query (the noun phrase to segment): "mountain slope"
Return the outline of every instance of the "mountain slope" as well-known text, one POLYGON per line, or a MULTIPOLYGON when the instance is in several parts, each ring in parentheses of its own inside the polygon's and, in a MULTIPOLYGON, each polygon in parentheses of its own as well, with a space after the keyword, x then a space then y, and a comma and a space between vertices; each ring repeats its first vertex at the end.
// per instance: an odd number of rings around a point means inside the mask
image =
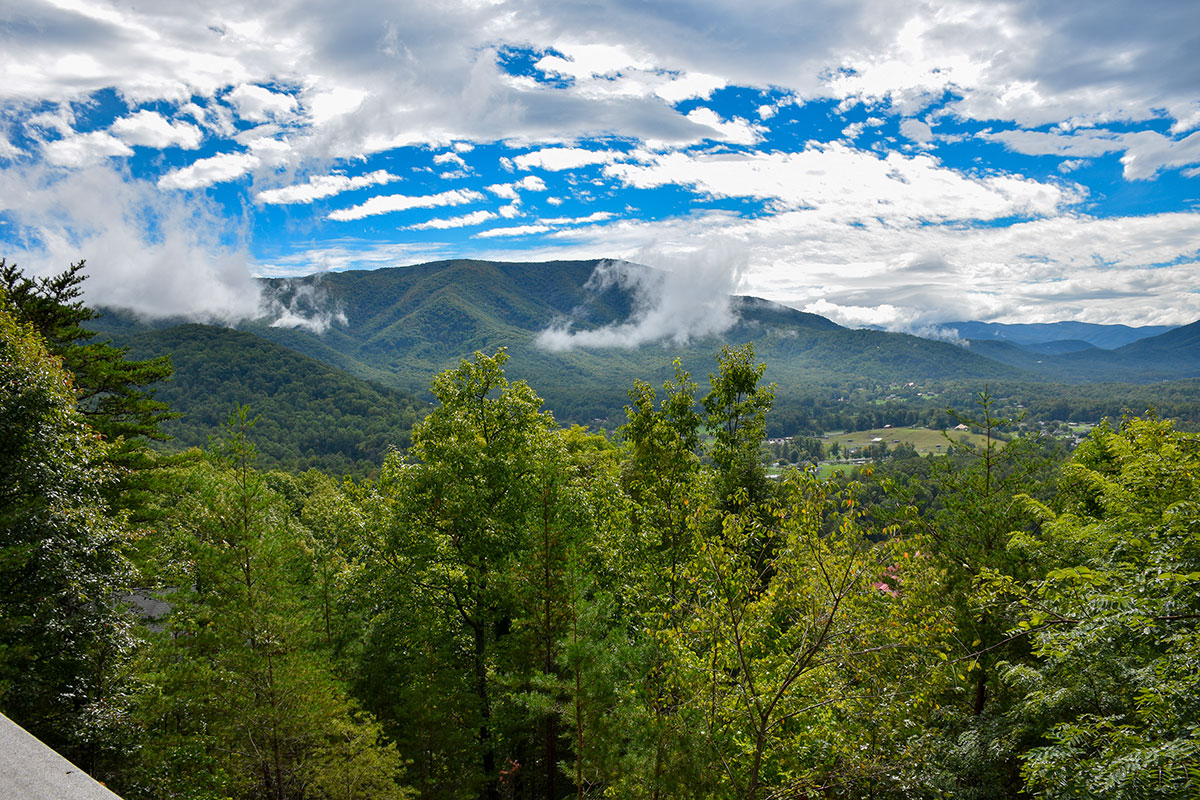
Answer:
POLYGON ((583 348, 555 352, 538 347, 535 336, 553 323, 569 323, 575 331, 628 322, 639 304, 653 303, 653 296, 638 295, 634 285, 653 285, 656 271, 631 265, 640 279, 599 281, 592 278, 600 261, 501 263, 464 260, 267 282, 268 291, 286 306, 321 298, 326 310, 343 312, 347 325, 334 325, 322 335, 259 324, 246 329, 334 364, 333 350, 344 361, 338 365, 370 378, 386 373, 389 383, 417 392, 427 386, 431 375, 478 350, 490 352, 502 346, 510 351, 509 375, 529 380, 561 417, 576 420, 608 417, 621 407, 635 378, 665 380, 676 357, 700 380, 715 368, 714 358, 723 343, 754 341, 760 358, 768 364, 767 379, 779 382, 781 396, 792 395, 811 385, 842 386, 944 378, 1016 378, 1020 371, 983 358, 960 347, 901 334, 845 329, 822 317, 758 298, 734 297, 730 302, 740 321, 722 335, 683 342, 657 341, 637 347, 583 348))
POLYGON ((675 358, 703 385, 722 345, 755 341, 758 357, 767 364, 766 380, 777 382, 780 405, 817 393, 837 396, 855 388, 932 381, 1142 381, 1200 375, 1200 364, 1188 349, 1189 328, 1170 331, 1109 352, 1064 335, 1073 331, 1099 335, 1094 326, 1042 325, 1049 341, 1024 345, 994 337, 964 347, 903 334, 842 328, 829 320, 756 297, 733 297, 730 301, 739 321, 717 337, 654 340, 636 346, 548 350, 538 345, 537 334, 552 325, 586 331, 608 326, 629 330, 659 301, 654 292, 663 273, 630 264, 628 273, 614 272, 610 261, 504 262, 457 260, 370 271, 351 271, 263 281, 266 296, 293 318, 333 321, 321 331, 272 325, 278 314, 241 325, 242 330, 357 376, 419 394, 426 399, 431 376, 479 350, 490 353, 507 347, 509 377, 529 381, 563 422, 617 418, 635 379, 660 383, 671 376, 675 358))
POLYGON ((157 395, 184 416, 164 426, 178 447, 204 446, 237 405, 250 404, 252 412, 262 418, 250 435, 266 466, 284 466, 295 470, 316 467, 335 474, 362 473, 377 468, 389 446, 407 446, 410 429, 417 416, 413 397, 396 390, 377 386, 249 333, 198 324, 187 324, 161 330, 152 330, 118 338, 117 343, 128 345, 134 359, 170 354, 175 368, 174 379, 160 387, 157 395))

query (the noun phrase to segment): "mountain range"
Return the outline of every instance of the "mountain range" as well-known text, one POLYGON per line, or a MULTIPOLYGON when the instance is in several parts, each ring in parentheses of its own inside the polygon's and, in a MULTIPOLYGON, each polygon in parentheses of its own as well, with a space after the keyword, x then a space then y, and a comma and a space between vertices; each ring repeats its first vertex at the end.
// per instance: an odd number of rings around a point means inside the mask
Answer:
POLYGON ((1114 349, 1142 339, 1156 336, 1172 330, 1174 326, 1150 326, 1134 327, 1117 324, 1097 324, 1072 321, 1045 323, 1012 324, 970 321, 940 323, 938 327, 946 331, 952 331, 965 340, 982 340, 1005 341, 1043 352, 1070 352, 1089 348, 1114 349))
MULTIPOLYGON (((508 262, 453 260, 403 267, 318 274, 302 278, 262 280, 269 315, 240 324, 237 331, 206 325, 144 322, 112 308, 98 321, 101 333, 143 355, 175 352, 176 387, 164 390, 178 407, 199 393, 225 401, 254 403, 260 412, 275 393, 254 390, 255 380, 295 395, 278 403, 319 402, 321 393, 346 417, 341 427, 376 430, 371 456, 385 439, 399 440, 402 423, 428 399, 430 377, 474 352, 507 348, 509 378, 528 380, 562 420, 588 422, 618 416, 635 378, 658 384, 672 375, 675 358, 703 385, 722 345, 752 341, 784 403, 814 391, 824 394, 933 381, 1046 382, 1148 381, 1200 376, 1200 322, 1174 329, 1102 326, 1071 322, 1019 326, 972 322, 945 323, 967 339, 966 346, 899 333, 842 327, 823 317, 755 297, 730 297, 731 324, 719 334, 668 337, 620 346, 547 349, 538 339, 545 330, 626 331, 653 319, 667 301, 669 288, 650 268, 623 265, 636 280, 596 281, 598 261, 508 262), (350 419, 356 413, 371 414, 394 405, 392 432, 350 419), (344 403, 337 398, 348 392, 362 402, 344 403), (212 358, 225 361, 218 380, 212 358)), ((300 458, 313 447, 294 444, 300 458)))

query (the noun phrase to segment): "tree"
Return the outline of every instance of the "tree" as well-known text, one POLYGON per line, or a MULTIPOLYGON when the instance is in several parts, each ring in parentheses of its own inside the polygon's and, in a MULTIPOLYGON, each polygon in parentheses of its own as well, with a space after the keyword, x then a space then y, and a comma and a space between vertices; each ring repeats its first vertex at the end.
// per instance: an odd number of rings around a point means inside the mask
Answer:
POLYGON ((685 697, 686 714, 710 758, 714 795, 746 800, 779 796, 810 796, 823 790, 844 791, 871 777, 871 759, 898 752, 904 737, 901 719, 912 713, 911 686, 923 651, 946 626, 924 605, 919 587, 929 579, 928 560, 918 557, 895 561, 903 548, 873 544, 873 532, 865 528, 854 485, 843 489, 796 471, 785 482, 774 505, 754 513, 720 514, 720 535, 711 535, 707 509, 696 514, 692 528, 697 539, 687 572, 692 588, 676 629, 661 633, 671 653, 672 677, 685 697))
POLYGON ((1013 635, 1032 636, 1038 665, 1015 670, 1011 679, 1026 690, 1021 712, 1050 728, 1044 742, 1023 754, 1023 773, 1028 789, 1043 797, 1179 797, 1194 791, 1200 768, 1200 658, 1200 592, 1200 436, 1176 431, 1168 420, 1134 418, 1115 430, 1106 424, 1095 429, 1064 468, 1057 513, 1047 504, 1028 502, 1044 523, 1040 533, 1015 535, 1011 546, 1044 564, 1044 576, 1016 585, 995 579, 1015 596, 1021 615, 1013 635))
POLYGON ((941 708, 921 737, 925 770, 919 779, 968 799, 1014 794, 1021 786, 1019 754, 1040 735, 1036 726, 1012 713, 1021 691, 1004 679, 1009 665, 1031 662, 1028 640, 1010 635, 1016 617, 1010 605, 997 601, 980 583, 1000 574, 1018 582, 1029 578, 1037 567, 1026 555, 1007 546, 1015 532, 1035 532, 1040 522, 1021 495, 1053 492, 1055 455, 1031 436, 1003 442, 998 436, 1017 421, 997 415, 993 394, 986 388, 976 395, 977 412, 974 416, 948 410, 951 417, 985 433, 983 446, 948 441, 950 453, 927 464, 928 478, 919 481, 914 473, 905 487, 889 481, 890 503, 898 503, 896 518, 879 509, 880 517, 913 525, 910 536, 918 536, 940 575, 939 586, 945 606, 954 619, 954 631, 939 647, 950 665, 961 665, 933 682, 941 708))
POLYGON ((147 691, 140 696, 141 714, 149 732, 130 794, 146 796, 268 798, 272 800, 399 798, 405 795, 396 783, 402 764, 393 746, 382 743, 380 726, 353 704, 332 671, 326 651, 320 587, 313 587, 310 539, 286 500, 254 466, 254 449, 247 436, 253 422, 244 406, 231 418, 220 446, 184 475, 180 506, 172 522, 177 534, 163 553, 162 576, 170 582, 162 597, 171 607, 162 632, 155 636, 147 691))
POLYGON ((528 601, 536 596, 550 602, 563 551, 561 515, 565 512, 561 467, 552 438, 553 418, 540 410, 542 402, 525 382, 508 383, 502 371, 508 355, 502 350, 490 357, 481 353, 434 378, 433 392, 440 404, 414 428, 408 460, 393 459, 384 470, 394 504, 384 554, 392 568, 393 614, 417 613, 427 623, 405 634, 418 637, 403 644, 429 654, 426 676, 414 677, 413 691, 446 690, 443 702, 455 702, 462 681, 470 686, 469 727, 476 732, 471 755, 459 753, 442 756, 460 763, 469 756, 479 765, 472 778, 488 797, 498 797, 500 772, 507 758, 522 764, 521 781, 533 761, 542 763, 541 780, 551 784, 558 763, 545 764, 553 746, 547 741, 542 755, 519 753, 528 743, 523 710, 498 702, 496 683, 511 680, 528 683, 534 666, 527 658, 541 650, 540 668, 553 659, 553 639, 561 623, 554 609, 532 613, 528 601), (521 649, 516 623, 521 622, 539 643, 521 649), (529 593, 531 579, 553 584, 529 593))
POLYGON ((127 358, 127 348, 117 348, 109 342, 92 341, 95 333, 83 326, 101 315, 83 303, 82 292, 84 260, 71 264, 67 270, 53 277, 30 278, 22 274, 17 266, 0 259, 0 289, 6 293, 17 318, 33 326, 44 339, 50 352, 63 360, 63 365, 72 375, 77 408, 91 426, 112 443, 121 439, 164 440, 161 424, 174 417, 167 404, 155 399, 152 385, 168 379, 173 372, 169 356, 136 362, 127 358))
POLYGON ((126 745, 130 731, 127 717, 128 667, 133 644, 130 618, 120 598, 128 593, 132 571, 125 556, 126 532, 109 513, 101 494, 111 475, 106 467, 108 445, 98 439, 76 411, 70 379, 30 326, 19 322, 0 288, 0 708, 39 737, 91 769, 105 772, 104 754, 126 745))
POLYGON ((767 497, 769 490, 760 454, 766 431, 766 414, 774 403, 774 385, 762 387, 759 382, 765 370, 765 364, 756 363, 753 343, 749 342, 738 348, 724 346, 718 358, 718 371, 710 375, 710 391, 703 399, 707 428, 713 440, 708 450, 719 474, 717 487, 722 504, 731 509, 759 503, 767 497))

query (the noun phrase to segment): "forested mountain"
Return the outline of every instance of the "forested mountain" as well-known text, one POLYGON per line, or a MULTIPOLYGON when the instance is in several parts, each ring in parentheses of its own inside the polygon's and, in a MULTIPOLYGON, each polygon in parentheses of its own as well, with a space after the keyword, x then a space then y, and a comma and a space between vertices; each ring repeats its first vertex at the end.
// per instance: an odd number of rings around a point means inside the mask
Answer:
MULTIPOLYGON (((1200 348, 1183 347, 1190 328, 1103 326, 1080 323, 1004 326, 964 323, 963 330, 985 330, 1001 334, 963 347, 897 333, 843 328, 825 318, 750 296, 730 299, 738 322, 718 336, 695 338, 681 344, 668 338, 634 347, 584 347, 554 352, 539 346, 536 335, 554 323, 585 331, 629 323, 642 305, 655 302, 653 280, 645 281, 639 294, 636 281, 596 281, 600 261, 575 261, 506 263, 460 260, 367 271, 354 271, 266 281, 267 294, 292 311, 333 320, 323 333, 256 323, 245 329, 363 377, 421 393, 429 374, 449 367, 475 350, 494 352, 500 345, 509 348, 509 374, 538 386, 548 405, 563 419, 582 422, 618 418, 628 384, 637 377, 667 378, 674 357, 695 375, 707 374, 712 354, 721 344, 754 341, 767 366, 766 379, 778 383, 778 409, 792 409, 806 395, 837 396, 858 387, 883 387, 918 382, 977 382, 1147 381, 1200 376, 1200 348)), ((654 276, 651 268, 627 265, 623 268, 654 276)))
POLYGON ((160 385, 156 397, 169 403, 180 416, 164 424, 163 431, 174 437, 172 447, 204 447, 237 405, 249 405, 253 413, 261 416, 256 437, 264 466, 281 466, 297 470, 315 467, 334 474, 363 474, 377 467, 390 447, 407 447, 410 430, 418 415, 411 395, 363 380, 252 334, 213 326, 188 324, 124 337, 131 356, 142 358, 169 356, 174 366, 174 379, 160 385))
MULTIPOLYGON (((1148 328, 1053 324, 1043 326, 989 326, 1014 333, 972 341, 966 347, 882 330, 847 329, 816 315, 754 297, 730 297, 737 322, 717 336, 693 337, 682 343, 668 337, 624 347, 577 347, 550 351, 536 339, 548 326, 569 324, 577 332, 634 324, 647 303, 655 303, 653 270, 647 267, 625 266, 648 280, 599 281, 595 277, 600 261, 505 263, 463 260, 263 281, 268 304, 274 312, 239 329, 377 385, 397 388, 428 402, 427 377, 476 351, 493 352, 506 347, 509 374, 537 386, 560 420, 614 427, 627 400, 626 391, 636 378, 668 379, 676 357, 684 368, 701 377, 710 370, 711 354, 723 344, 753 341, 778 387, 773 436, 819 427, 812 405, 866 392, 876 398, 900 391, 910 404, 948 391, 951 396, 967 396, 984 382, 1020 388, 1025 402, 1060 410, 1060 418, 1095 419, 1094 409, 1117 415, 1128 405, 1139 412, 1154 404, 1133 387, 1106 389, 1104 396, 1056 386, 1064 382, 1143 382, 1200 376, 1200 348, 1189 347, 1195 325, 1171 330, 1113 350, 1098 349, 1083 339, 1032 341, 1071 333, 1105 343, 1147 333, 1148 328), (1075 395, 1088 396, 1083 405, 1069 401, 1075 395)), ((139 352, 167 353, 172 342, 152 344, 178 321, 143 322, 114 309, 92 324, 120 345, 136 334, 139 352)), ((866 426, 895 422, 896 425, 922 419, 931 424, 938 410, 931 406, 904 423, 885 414, 866 426)), ((201 347, 190 351, 197 365, 207 357, 201 347)), ((195 401, 190 393, 172 396, 185 405, 195 401)), ((308 446, 286 445, 296 459, 308 446)), ((1189 409, 1172 405, 1189 419, 1194 416, 1189 409)))
MULTIPOLYGON (((509 374, 539 386, 548 404, 562 419, 580 421, 615 418, 626 401, 626 390, 635 378, 669 378, 671 361, 677 357, 686 369, 703 376, 710 369, 712 353, 724 343, 754 342, 768 364, 767 379, 778 383, 780 405, 787 406, 811 388, 835 395, 850 388, 929 380, 1015 380, 1022 371, 982 357, 968 349, 903 334, 844 328, 822 317, 753 297, 730 298, 737 322, 718 336, 693 337, 682 343, 667 338, 627 347, 578 347, 568 350, 548 350, 537 343, 538 334, 554 323, 585 331, 629 322, 640 304, 655 300, 620 282, 599 285, 591 279, 601 261, 505 263, 460 260, 369 271, 352 271, 264 281, 268 298, 295 318, 321 319, 329 324, 323 330, 275 325, 275 316, 241 325, 240 329, 368 380, 423 394, 430 375, 477 351, 509 350, 509 374)), ((155 335, 120 311, 112 311, 98 324, 119 342, 141 329, 147 343, 155 335)))

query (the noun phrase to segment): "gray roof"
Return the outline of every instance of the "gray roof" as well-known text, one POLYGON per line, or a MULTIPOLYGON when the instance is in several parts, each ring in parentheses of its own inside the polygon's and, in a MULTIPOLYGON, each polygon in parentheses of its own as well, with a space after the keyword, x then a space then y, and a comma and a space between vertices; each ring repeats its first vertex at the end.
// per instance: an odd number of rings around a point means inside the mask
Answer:
POLYGON ((115 794, 4 715, 0 713, 0 797, 24 800, 121 800, 115 794))

